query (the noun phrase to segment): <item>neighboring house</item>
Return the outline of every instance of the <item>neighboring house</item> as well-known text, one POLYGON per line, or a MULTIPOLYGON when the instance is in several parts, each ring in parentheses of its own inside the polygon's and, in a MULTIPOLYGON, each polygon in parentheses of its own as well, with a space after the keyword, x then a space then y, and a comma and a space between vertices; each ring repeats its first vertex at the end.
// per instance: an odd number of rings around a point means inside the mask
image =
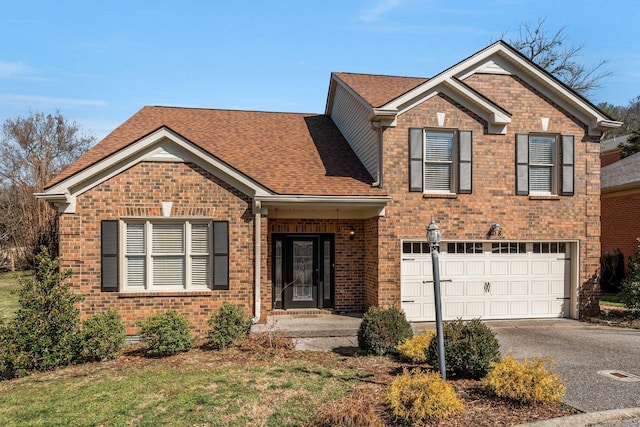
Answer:
POLYGON ((144 107, 56 178, 39 197, 57 205, 60 213, 60 253, 65 267, 73 268, 72 288, 86 297, 79 307, 83 316, 116 308, 127 322, 128 333, 135 333, 135 321, 170 307, 184 313, 198 331, 205 331, 207 319, 223 301, 235 302, 257 318, 278 309, 331 310, 337 312, 362 311, 373 305, 402 307, 411 321, 434 320, 429 247, 424 234, 432 216, 443 232, 440 254, 444 319, 481 317, 487 319, 578 317, 598 311, 598 274, 600 250, 600 179, 599 140, 604 130, 621 126, 505 43, 497 42, 430 79, 343 73, 331 74, 325 115, 155 107, 144 107))
POLYGON ((603 253, 618 249, 624 254, 626 264, 629 257, 635 254, 639 243, 637 239, 640 237, 640 153, 636 153, 602 168, 601 173, 601 221, 602 225, 601 240, 601 249, 603 253))
POLYGON ((601 167, 607 166, 620 160, 621 158, 621 147, 620 149, 619 144, 626 145, 628 140, 629 135, 623 135, 625 136, 620 136, 601 141, 600 147, 601 167))

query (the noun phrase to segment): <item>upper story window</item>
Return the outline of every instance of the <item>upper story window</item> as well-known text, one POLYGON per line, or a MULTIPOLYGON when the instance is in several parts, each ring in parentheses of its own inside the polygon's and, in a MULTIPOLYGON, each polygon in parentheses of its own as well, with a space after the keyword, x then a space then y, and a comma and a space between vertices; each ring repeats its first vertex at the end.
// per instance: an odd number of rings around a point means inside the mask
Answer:
POLYGON ((471 193, 472 185, 472 131, 436 130, 417 128, 410 128, 409 133, 409 190, 415 192, 423 192, 427 194, 438 194, 471 193))
POLYGON ((517 134, 516 139, 516 192, 520 195, 574 195, 574 136, 565 136, 534 134, 517 134))

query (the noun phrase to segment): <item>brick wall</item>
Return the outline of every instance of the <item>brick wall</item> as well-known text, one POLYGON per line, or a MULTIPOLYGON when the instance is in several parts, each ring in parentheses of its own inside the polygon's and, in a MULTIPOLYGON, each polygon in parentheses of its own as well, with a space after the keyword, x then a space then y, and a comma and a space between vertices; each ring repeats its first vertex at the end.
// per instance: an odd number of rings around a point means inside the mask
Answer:
POLYGON ((82 319, 97 312, 114 309, 120 313, 126 323, 128 335, 137 333, 135 322, 157 312, 174 309, 184 314, 198 333, 204 333, 207 329, 206 321, 222 302, 228 301, 242 306, 246 314, 250 315, 253 311, 253 265, 254 253, 253 232, 253 221, 250 198, 193 164, 142 162, 77 197, 76 214, 62 214, 60 218, 60 251, 64 267, 72 268, 74 272, 71 282, 73 291, 85 295, 84 301, 79 304, 82 319), (204 292, 136 294, 106 293, 100 291, 100 221, 118 219, 129 216, 161 217, 161 201, 173 201, 172 217, 204 217, 216 220, 228 220, 230 237, 230 286, 228 291, 217 290, 204 292))
POLYGON ((640 237, 640 223, 638 215, 640 211, 640 189, 602 194, 601 202, 602 206, 602 235, 601 240, 603 252, 618 249, 624 254, 625 264, 628 264, 628 257, 634 255, 638 247, 638 243, 637 238, 640 237))
POLYGON ((386 216, 379 221, 379 303, 383 305, 397 304, 400 296, 400 238, 424 238, 426 227, 433 215, 443 233, 443 239, 485 239, 491 223, 501 223, 503 236, 507 239, 522 240, 533 239, 537 240, 576 239, 580 241, 580 301, 581 315, 597 310, 600 224, 599 185, 600 166, 598 137, 588 136, 581 123, 516 77, 504 75, 477 74, 465 79, 466 83, 511 113, 512 119, 506 135, 488 135, 484 121, 443 94, 433 97, 398 117, 397 127, 384 129, 384 185, 392 200, 386 210, 386 216), (438 127, 436 112, 446 113, 444 127, 473 131, 473 194, 458 194, 454 198, 425 196, 421 193, 408 192, 408 128, 413 127, 438 127), (542 132, 541 117, 549 118, 549 133, 575 135, 575 197, 539 197, 517 196, 515 192, 515 133, 542 132))

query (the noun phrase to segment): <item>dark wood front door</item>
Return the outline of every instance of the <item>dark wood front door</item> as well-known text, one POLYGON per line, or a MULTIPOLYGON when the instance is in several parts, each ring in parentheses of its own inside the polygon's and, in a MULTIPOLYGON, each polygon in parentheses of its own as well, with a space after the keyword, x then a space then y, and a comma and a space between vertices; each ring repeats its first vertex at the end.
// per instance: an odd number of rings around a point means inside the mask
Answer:
POLYGON ((273 235, 273 283, 274 307, 286 309, 295 308, 326 308, 333 307, 333 235, 273 235))

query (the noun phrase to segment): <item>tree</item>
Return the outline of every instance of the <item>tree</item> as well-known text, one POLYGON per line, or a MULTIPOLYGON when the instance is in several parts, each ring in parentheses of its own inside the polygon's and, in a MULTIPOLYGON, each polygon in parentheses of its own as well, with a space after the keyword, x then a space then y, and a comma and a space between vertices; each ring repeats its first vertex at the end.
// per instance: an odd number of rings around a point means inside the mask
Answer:
POLYGON ((507 40, 511 45, 525 56, 580 94, 587 96, 597 89, 601 87, 601 80, 612 75, 611 71, 604 69, 608 61, 602 60, 589 66, 584 65, 576 60, 586 46, 584 42, 574 44, 569 41, 564 26, 555 32, 550 32, 544 27, 546 18, 539 18, 536 24, 525 22, 520 24, 517 37, 507 40))
POLYGON ((634 154, 640 151, 640 125, 633 130, 633 131, 629 136, 626 144, 620 143, 618 146, 621 150, 620 154, 621 158, 624 158, 634 154))
POLYGON ((96 138, 82 133, 78 124, 67 121, 58 111, 55 115, 39 113, 32 114, 25 118, 7 119, 3 125, 0 146, 0 247, 4 253, 14 253, 19 261, 30 266, 34 265, 36 252, 40 246, 46 246, 54 256, 57 252, 57 214, 46 202, 34 198, 34 193, 42 192, 47 182, 87 150, 96 138))

